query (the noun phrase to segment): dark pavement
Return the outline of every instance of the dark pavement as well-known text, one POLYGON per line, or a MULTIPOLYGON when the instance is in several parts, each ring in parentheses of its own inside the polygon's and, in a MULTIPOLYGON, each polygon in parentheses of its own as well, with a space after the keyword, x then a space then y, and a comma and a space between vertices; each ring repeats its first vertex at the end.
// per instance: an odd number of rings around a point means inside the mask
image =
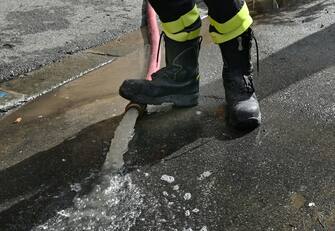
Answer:
POLYGON ((139 0, 125 0, 121 1, 103 0, 94 2, 87 0, 76 1, 70 0, 36 0, 32 1, 28 0, 2 0, 0 3, 0 83, 6 80, 12 79, 45 65, 51 63, 78 51, 102 44, 118 37, 127 32, 127 33, 137 29, 143 24, 142 9, 143 1, 139 0))
MULTIPOLYGON (((251 132, 245 133, 235 131, 225 125, 224 95, 220 74, 222 65, 218 48, 210 43, 207 34, 204 39, 200 60, 202 77, 201 97, 199 107, 172 110, 168 106, 149 108, 153 112, 138 120, 134 137, 124 158, 129 173, 125 175, 113 175, 100 170, 114 131, 121 117, 118 110, 112 119, 104 103, 98 103, 96 107, 88 99, 64 108, 49 112, 48 120, 40 125, 42 134, 50 133, 47 139, 34 139, 35 134, 29 133, 27 128, 18 132, 9 123, 19 115, 33 117, 34 107, 54 102, 51 94, 29 104, 0 121, 1 126, 8 127, 8 133, 27 138, 33 145, 25 140, 2 147, 11 153, 1 153, 0 185, 7 185, 0 189, 0 221, 4 230, 222 230, 335 230, 335 79, 335 6, 333 1, 316 1, 290 10, 257 18, 255 29, 261 51, 260 72, 256 77, 256 85, 262 111, 263 123, 261 127, 251 132), (97 122, 87 123, 89 116, 98 117, 97 122), (55 144, 51 141, 53 136, 60 141, 55 144), (11 155, 16 156, 16 161, 11 160, 11 155), (68 110, 73 117, 66 116, 68 110), (75 127, 66 129, 61 126, 75 127), (17 150, 24 150, 18 155, 17 150), (27 146, 29 151, 23 152, 27 146)), ((90 86, 89 78, 96 78, 98 72, 83 80, 79 80, 67 88, 71 89, 77 85, 90 86)), ((105 98, 114 103, 118 99, 89 93, 101 100, 105 98)), ((65 95, 67 89, 61 89, 54 94, 65 95)), ((136 55, 127 58, 136 64, 136 55)), ((137 71, 128 69, 132 78, 137 71)), ((37 124, 32 120, 30 129, 37 124)), ((126 103, 122 101, 116 104, 121 106, 126 103)), ((125 77, 117 75, 117 81, 125 77)))

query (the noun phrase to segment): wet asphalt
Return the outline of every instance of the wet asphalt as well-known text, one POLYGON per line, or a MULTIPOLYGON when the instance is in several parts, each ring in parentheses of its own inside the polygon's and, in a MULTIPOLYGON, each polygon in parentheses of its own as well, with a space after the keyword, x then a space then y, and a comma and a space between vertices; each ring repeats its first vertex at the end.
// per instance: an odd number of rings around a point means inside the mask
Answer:
POLYGON ((114 1, 110 0, 106 0, 95 2, 86 0, 82 1, 52 0, 36 0, 32 1, 28 0, 20 1, 2 0, 0 6, 0 82, 16 78, 42 66, 56 61, 69 55, 82 50, 99 45, 119 37, 123 34, 137 29, 144 24, 144 20, 143 13, 144 5, 143 1, 137 0, 114 1))
MULTIPOLYGON (((96 185, 100 184, 101 170, 113 133, 122 117, 120 108, 112 118, 101 101, 95 106, 90 98, 63 107, 63 102, 48 111, 46 121, 40 125, 43 135, 50 131, 50 137, 35 139, 28 125, 23 124, 20 133, 15 133, 15 126, 7 124, 19 115, 35 117, 40 113, 32 113, 36 104, 45 105, 54 101, 52 94, 29 104, 3 119, 2 125, 11 127, 9 131, 21 137, 22 141, 5 146, 11 153, 1 153, 0 183, 7 186, 0 189, 0 223, 3 230, 90 230, 100 230, 113 230, 318 230, 335 230, 335 144, 335 65, 335 9, 333 1, 316 1, 257 18, 255 31, 260 47, 260 72, 255 78, 257 91, 262 111, 263 123, 260 128, 247 132, 237 132, 225 124, 224 94, 220 74, 222 65, 218 48, 209 43, 209 37, 205 36, 200 58, 201 80, 200 101, 198 107, 177 109, 166 106, 149 108, 151 112, 137 121, 134 137, 129 146, 129 150, 124 156, 127 178, 120 177, 113 185, 115 190, 111 195, 119 202, 110 204, 113 211, 110 220, 115 220, 112 227, 108 226, 108 221, 102 219, 100 223, 93 217, 79 221, 87 226, 74 226, 75 222, 58 212, 76 206, 73 198, 94 194, 96 185), (81 185, 80 190, 73 190, 74 182, 81 185), (88 122, 96 114, 97 122, 88 122), (16 161, 9 160, 11 155, 16 156, 16 161), (58 139, 55 145, 51 139, 58 139), (119 184, 120 180, 128 183, 119 184)), ((90 93, 92 97, 114 101, 107 93, 96 94, 90 93)), ((66 97, 66 89, 56 93, 66 97)), ((83 88, 93 83, 87 79, 83 88)), ((32 120, 31 125, 37 127, 36 120, 32 120)), ((80 80, 73 85, 81 85, 80 80)), ((121 101, 117 105, 126 104, 121 101)))

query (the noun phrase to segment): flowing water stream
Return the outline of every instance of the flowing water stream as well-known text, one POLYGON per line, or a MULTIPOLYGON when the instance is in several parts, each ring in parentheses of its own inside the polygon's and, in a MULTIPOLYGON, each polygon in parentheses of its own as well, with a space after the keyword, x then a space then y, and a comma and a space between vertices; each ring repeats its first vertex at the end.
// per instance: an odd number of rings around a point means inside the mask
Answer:
MULTIPOLYGON (((131 140, 134 134, 134 127, 139 114, 136 109, 132 108, 125 113, 123 118, 115 132, 114 138, 111 142, 110 150, 107 154, 105 163, 101 173, 100 182, 89 194, 75 198, 73 202, 73 206, 62 211, 58 211, 57 215, 43 224, 36 227, 33 230, 95 230, 128 230, 134 225, 136 220, 140 215, 144 207, 143 195, 138 187, 133 184, 129 174, 124 175, 119 174, 123 167, 123 154, 127 152, 128 148, 128 144, 131 140)), ((80 183, 75 187, 80 192, 80 183)))
POLYGON ((123 166, 124 162, 123 161, 123 155, 128 151, 128 145, 134 135, 134 130, 135 124, 139 114, 138 110, 134 108, 130 108, 124 115, 120 123, 115 132, 114 137, 111 142, 110 148, 107 154, 105 163, 103 168, 108 171, 116 170, 120 170, 123 166))

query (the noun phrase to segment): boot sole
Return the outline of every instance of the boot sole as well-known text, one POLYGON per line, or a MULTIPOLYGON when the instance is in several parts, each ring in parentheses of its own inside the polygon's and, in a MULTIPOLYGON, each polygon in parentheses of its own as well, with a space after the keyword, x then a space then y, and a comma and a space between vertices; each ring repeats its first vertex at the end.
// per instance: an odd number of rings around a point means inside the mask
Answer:
POLYGON ((237 121, 230 117, 229 115, 227 122, 228 120, 228 124, 232 126, 234 128, 238 130, 243 131, 252 130, 260 126, 261 122, 261 115, 260 113, 258 117, 251 117, 245 120, 241 121, 237 121))
POLYGON ((142 95, 134 95, 131 100, 129 97, 125 97, 120 91, 120 95, 125 98, 133 102, 142 104, 159 105, 163 104, 164 103, 172 103, 177 107, 190 107, 197 106, 198 104, 198 100, 199 94, 187 95, 171 95, 159 97, 150 97, 142 95))

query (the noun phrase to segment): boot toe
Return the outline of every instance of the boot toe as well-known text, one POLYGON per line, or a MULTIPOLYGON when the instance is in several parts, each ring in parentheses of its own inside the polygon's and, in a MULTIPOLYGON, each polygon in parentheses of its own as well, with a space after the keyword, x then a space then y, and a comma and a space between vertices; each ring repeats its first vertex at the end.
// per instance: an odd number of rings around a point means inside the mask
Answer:
POLYGON ((261 115, 258 103, 254 102, 255 103, 245 102, 241 102, 234 106, 234 113, 232 113, 232 119, 231 117, 232 124, 234 127, 240 130, 246 130, 253 129, 257 127, 261 124, 261 115))
POLYGON ((137 80, 125 80, 122 84, 119 89, 119 94, 123 97, 129 100, 133 100, 134 96, 138 94, 141 90, 141 86, 138 82, 137 80))

